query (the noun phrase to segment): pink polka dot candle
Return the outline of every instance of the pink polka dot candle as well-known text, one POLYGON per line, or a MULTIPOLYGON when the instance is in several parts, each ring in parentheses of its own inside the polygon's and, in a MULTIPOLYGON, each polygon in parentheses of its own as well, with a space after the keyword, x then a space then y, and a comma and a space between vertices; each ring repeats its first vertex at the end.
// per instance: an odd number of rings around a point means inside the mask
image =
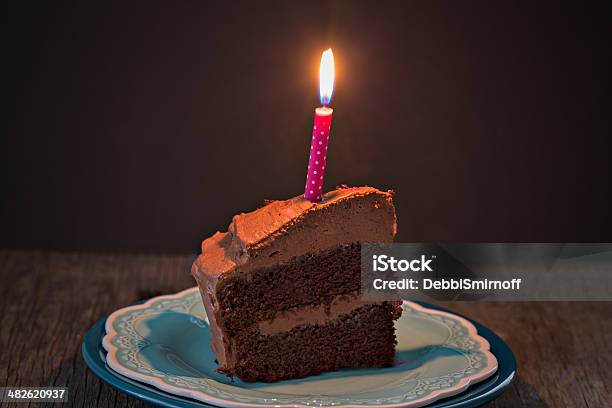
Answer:
POLYGON ((315 109, 315 115, 311 143, 304 197, 308 200, 315 203, 321 201, 322 197, 322 189, 326 164, 326 158, 332 118, 333 114, 333 109, 328 106, 333 92, 334 68, 333 54, 331 48, 322 53, 320 69, 320 95, 322 106, 315 109))

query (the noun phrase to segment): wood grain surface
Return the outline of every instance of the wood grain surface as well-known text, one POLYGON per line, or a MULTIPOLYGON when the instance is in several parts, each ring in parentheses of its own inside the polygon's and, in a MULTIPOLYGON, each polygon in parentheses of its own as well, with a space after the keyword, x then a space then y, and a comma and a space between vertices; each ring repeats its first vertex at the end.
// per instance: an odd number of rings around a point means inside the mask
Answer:
MULTIPOLYGON (((170 294, 195 285, 189 273, 194 256, 156 255, 121 255, 0 250, 0 386, 65 386, 69 388, 69 401, 66 405, 73 407, 140 407, 148 405, 109 387, 89 371, 81 355, 81 343, 85 332, 97 321, 116 309, 155 295, 170 294)), ((492 407, 610 407, 612 371, 612 302, 532 302, 528 303, 496 302, 455 302, 440 304, 481 322, 498 333, 514 350, 518 364, 518 376, 508 390, 497 400, 486 405, 492 407)), ((35 404, 20 404, 15 406, 23 407, 35 404)))

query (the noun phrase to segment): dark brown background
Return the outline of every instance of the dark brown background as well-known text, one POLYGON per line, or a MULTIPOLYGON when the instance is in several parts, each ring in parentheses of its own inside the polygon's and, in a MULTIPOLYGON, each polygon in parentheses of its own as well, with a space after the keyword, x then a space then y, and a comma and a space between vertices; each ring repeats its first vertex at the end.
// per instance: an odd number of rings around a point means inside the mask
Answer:
POLYGON ((14 4, 5 10, 5 66, 9 68, 7 100, 11 103, 1 148, 3 198, 0 204, 0 246, 141 252, 196 252, 200 239, 227 225, 233 214, 259 206, 265 198, 285 198, 302 193, 313 110, 317 103, 317 66, 322 49, 333 46, 337 63, 337 84, 333 104, 335 111, 326 181, 327 189, 341 183, 367 184, 396 189, 401 241, 607 241, 611 240, 610 183, 610 14, 606 3, 482 2, 346 2, 342 1, 274 2, 74 2, 27 6, 14 4))

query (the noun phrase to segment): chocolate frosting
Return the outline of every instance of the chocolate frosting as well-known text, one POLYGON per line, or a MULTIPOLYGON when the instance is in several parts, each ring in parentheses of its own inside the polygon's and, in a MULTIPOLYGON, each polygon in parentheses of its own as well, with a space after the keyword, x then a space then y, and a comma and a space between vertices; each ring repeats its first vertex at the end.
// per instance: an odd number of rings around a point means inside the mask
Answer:
POLYGON ((272 201, 254 211, 234 216, 226 232, 218 232, 202 242, 202 253, 193 264, 192 273, 199 285, 209 319, 212 333, 212 347, 221 366, 225 367, 233 365, 231 350, 223 335, 216 296, 225 280, 247 276, 258 268, 285 262, 294 257, 309 253, 315 253, 338 245, 362 241, 377 242, 392 242, 396 229, 395 211, 392 202, 392 191, 384 192, 372 187, 347 187, 343 186, 323 195, 321 203, 312 203, 301 196, 282 201, 272 201))
MULTIPOLYGON (((348 243, 367 239, 378 242, 391 242, 396 231, 395 215, 392 203, 392 191, 383 192, 375 188, 367 187, 341 187, 323 195, 323 200, 319 203, 313 203, 300 196, 282 201, 273 201, 254 211, 234 216, 228 228, 228 232, 218 232, 202 242, 202 255, 197 259, 193 269, 194 274, 201 279, 210 281, 237 269, 245 271, 275 263, 309 252, 323 249, 342 243, 348 243), (387 230, 380 237, 372 236, 372 222, 377 220, 368 219, 368 212, 363 212, 361 219, 351 219, 350 214, 351 203, 357 200, 369 196, 379 197, 378 206, 374 210, 390 212, 393 220, 387 230), (341 219, 316 217, 315 213, 323 213, 342 204, 348 209, 341 219), (290 232, 300 230, 298 238, 303 241, 294 246, 288 245, 299 239, 291 239, 290 232)), ((374 230, 380 229, 380 225, 376 225, 374 230)))

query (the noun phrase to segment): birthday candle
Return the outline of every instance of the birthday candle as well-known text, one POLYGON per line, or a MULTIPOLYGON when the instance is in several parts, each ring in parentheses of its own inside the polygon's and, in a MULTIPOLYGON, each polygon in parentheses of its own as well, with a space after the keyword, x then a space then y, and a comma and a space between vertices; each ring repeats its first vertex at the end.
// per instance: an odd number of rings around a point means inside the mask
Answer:
POLYGON ((320 69, 320 97, 322 106, 315 109, 315 115, 311 143, 304 197, 310 201, 315 203, 321 201, 328 144, 333 113, 333 109, 328 106, 333 92, 334 72, 333 50, 329 49, 322 53, 320 69))

